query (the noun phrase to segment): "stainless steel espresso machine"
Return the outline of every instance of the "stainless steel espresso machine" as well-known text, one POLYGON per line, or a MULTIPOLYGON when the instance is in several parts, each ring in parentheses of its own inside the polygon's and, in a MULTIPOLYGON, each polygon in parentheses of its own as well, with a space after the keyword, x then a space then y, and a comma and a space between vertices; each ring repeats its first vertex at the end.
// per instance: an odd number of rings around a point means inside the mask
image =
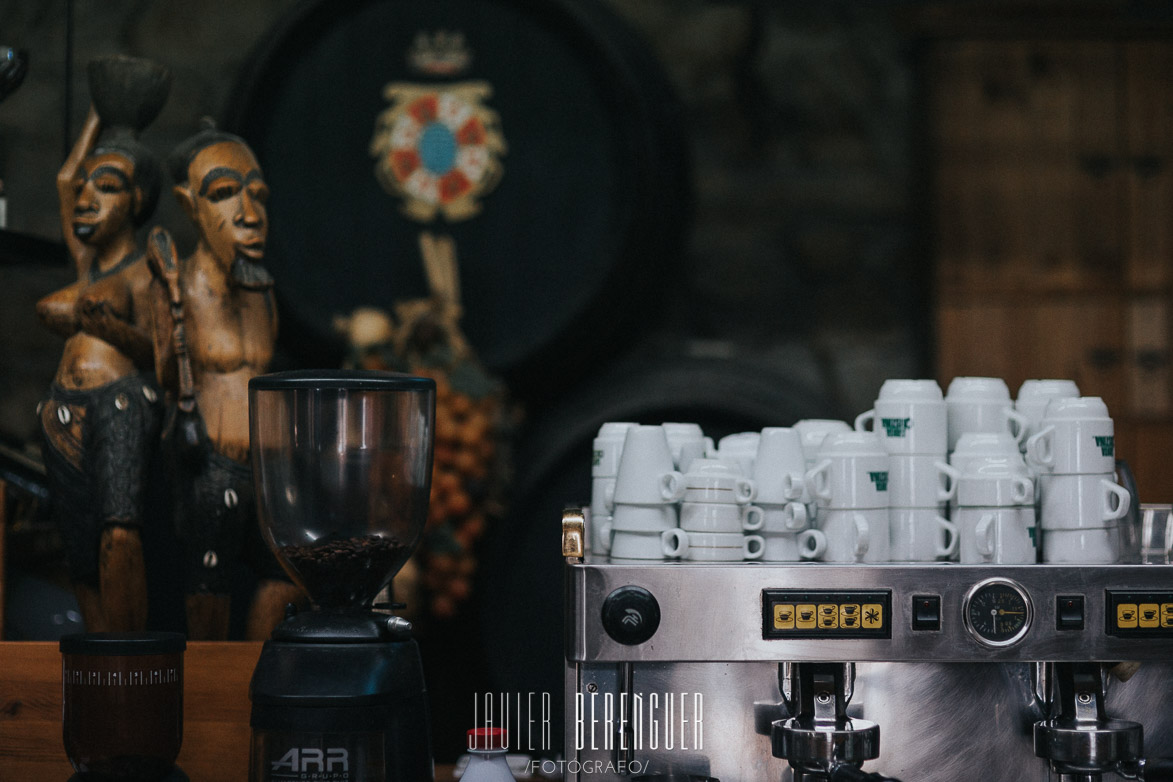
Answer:
POLYGON ((660 562, 618 565, 585 552, 582 513, 572 509, 563 517, 563 554, 566 559, 566 777, 571 780, 619 778, 718 779, 724 782, 879 780, 972 782, 1173 779, 1166 758, 1173 757, 1173 568, 1168 565, 871 565, 660 562))

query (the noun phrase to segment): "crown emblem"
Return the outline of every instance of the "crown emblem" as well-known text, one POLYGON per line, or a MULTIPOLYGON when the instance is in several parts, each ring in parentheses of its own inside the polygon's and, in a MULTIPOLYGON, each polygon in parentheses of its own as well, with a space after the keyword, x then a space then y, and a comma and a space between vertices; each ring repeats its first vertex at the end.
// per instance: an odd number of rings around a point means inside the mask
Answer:
POLYGON ((411 46, 407 53, 407 61, 410 68, 417 72, 435 76, 454 76, 467 70, 472 60, 472 54, 465 44, 464 33, 457 31, 439 30, 431 34, 421 31, 417 33, 411 46))

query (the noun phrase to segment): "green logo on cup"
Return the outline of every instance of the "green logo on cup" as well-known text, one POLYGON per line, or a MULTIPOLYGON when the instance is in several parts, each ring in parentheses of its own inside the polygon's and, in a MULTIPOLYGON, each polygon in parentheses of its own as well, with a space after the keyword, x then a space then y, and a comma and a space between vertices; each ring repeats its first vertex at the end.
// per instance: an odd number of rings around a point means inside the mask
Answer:
POLYGON ((889 473, 885 471, 870 472, 869 470, 868 475, 869 479, 873 482, 877 491, 887 491, 888 477, 889 473))
POLYGON ((1036 530, 1036 526, 1031 526, 1027 528, 1028 532, 1031 542, 1032 547, 1037 547, 1036 530))
POLYGON ((904 437, 906 433, 911 427, 911 418, 881 418, 881 424, 884 429, 887 436, 895 438, 904 437))
POLYGON ((1101 450, 1102 455, 1106 457, 1114 455, 1114 436, 1094 436, 1095 443, 1101 450))
POLYGON ((592 466, 599 466, 603 458, 604 454, 603 450, 593 450, 593 457, 592 466))

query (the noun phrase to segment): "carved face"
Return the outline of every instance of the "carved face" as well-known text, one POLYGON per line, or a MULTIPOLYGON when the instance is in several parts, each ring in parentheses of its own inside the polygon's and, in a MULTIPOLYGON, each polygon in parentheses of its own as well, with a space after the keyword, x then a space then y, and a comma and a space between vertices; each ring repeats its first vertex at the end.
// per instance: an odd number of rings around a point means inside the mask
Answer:
POLYGON ((75 184, 75 200, 72 221, 72 229, 75 236, 88 245, 101 247, 124 230, 133 230, 133 220, 136 201, 140 197, 134 186, 134 163, 121 154, 108 152, 87 157, 80 167, 75 184))
POLYGON ((210 145, 199 151, 189 165, 187 187, 190 192, 192 215, 200 232, 201 238, 216 259, 227 267, 238 259, 257 263, 263 259, 267 232, 267 217, 265 205, 269 192, 255 158, 247 147, 231 140, 210 145))

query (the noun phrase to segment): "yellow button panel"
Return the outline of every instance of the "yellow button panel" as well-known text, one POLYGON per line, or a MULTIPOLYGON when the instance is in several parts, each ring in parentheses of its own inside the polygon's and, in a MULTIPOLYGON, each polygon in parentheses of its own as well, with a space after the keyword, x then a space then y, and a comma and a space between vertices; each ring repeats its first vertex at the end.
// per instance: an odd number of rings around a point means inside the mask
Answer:
POLYGON ((1106 631, 1109 635, 1130 636, 1173 637, 1173 592, 1128 592, 1107 590, 1106 631))
POLYGON ((890 637, 891 592, 884 590, 860 591, 764 589, 763 594, 763 638, 859 638, 890 637))
POLYGON ((862 627, 870 629, 879 627, 884 624, 884 606, 880 604, 867 604, 862 606, 862 627))

